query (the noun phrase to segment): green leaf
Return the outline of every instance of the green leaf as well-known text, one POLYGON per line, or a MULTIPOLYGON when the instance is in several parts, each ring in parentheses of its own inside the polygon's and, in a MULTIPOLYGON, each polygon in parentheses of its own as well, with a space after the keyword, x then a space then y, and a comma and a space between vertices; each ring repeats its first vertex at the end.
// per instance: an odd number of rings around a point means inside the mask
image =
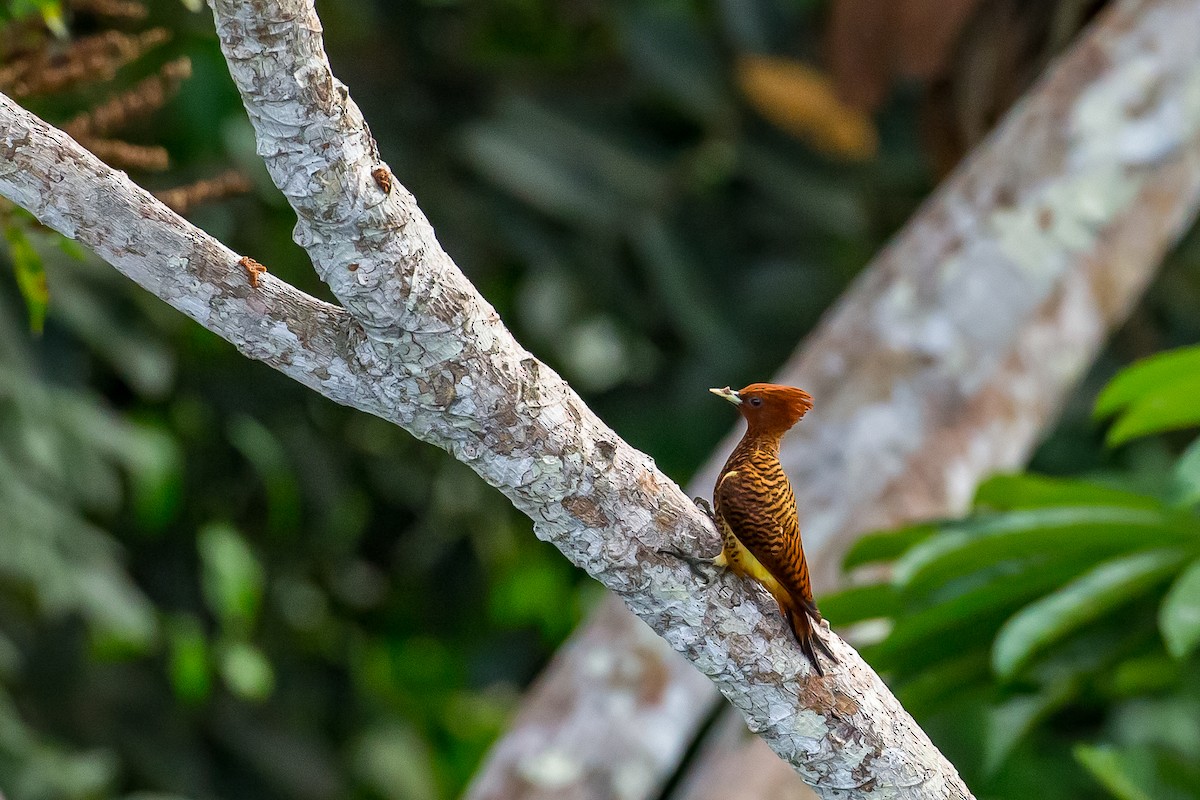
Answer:
POLYGON ((1039 651, 1082 626, 1133 600, 1171 575, 1187 557, 1187 552, 1177 547, 1123 556, 1107 561, 1059 590, 1026 607, 1010 619, 999 631, 993 647, 992 658, 993 668, 1000 677, 1010 679, 1039 651))
POLYGON ((873 664, 882 669, 895 669, 907 672, 922 669, 942 656, 965 651, 973 645, 984 647, 991 642, 996 630, 1015 610, 1063 584, 1083 572, 1094 563, 1094 555, 1089 553, 1084 557, 1022 566, 1019 571, 1002 575, 930 607, 899 616, 891 633, 879 646, 873 664))
POLYGON ((1103 684, 1105 695, 1111 698, 1128 698, 1163 693, 1179 685, 1183 665, 1163 652, 1155 650, 1122 661, 1109 671, 1108 677, 1103 684))
POLYGON ((1200 346, 1192 346, 1163 352, 1139 361, 1121 371, 1101 392, 1097 400, 1094 412, 1096 418, 1109 417, 1144 396, 1156 393, 1164 387, 1172 384, 1181 378, 1200 373, 1200 346))
POLYGON ((95 569, 83 573, 73 580, 83 606, 82 610, 92 624, 92 645, 96 655, 117 659, 147 653, 156 642, 159 630, 154 606, 132 585, 124 574, 106 574, 103 570, 95 569))
POLYGON ((1200 438, 1197 438, 1181 455, 1174 468, 1168 496, 1170 504, 1175 507, 1181 508, 1193 506, 1200 502, 1200 438))
POLYGON ((905 554, 895 566, 893 583, 909 592, 929 591, 947 581, 1006 561, 1027 559, 1041 554, 1136 549, 1198 541, 1193 521, 1146 509, 1084 506, 1063 508, 1038 508, 973 519, 954 525, 939 535, 919 543, 905 554))
POLYGON ((175 516, 183 494, 183 456, 178 442, 165 428, 139 425, 125 432, 124 441, 125 459, 131 495, 131 505, 136 517, 146 532, 161 533, 175 516))
POLYGON ((1062 681, 1034 694, 1016 696, 987 710, 984 738, 984 772, 992 776, 1003 766, 1017 746, 1034 728, 1039 722, 1070 701, 1078 692, 1074 681, 1062 681))
POLYGON ((1179 377, 1176 381, 1158 388, 1155 392, 1135 401, 1119 416, 1106 437, 1106 442, 1112 447, 1138 437, 1200 425, 1200 402, 1196 402, 1200 394, 1200 372, 1188 375, 1179 377))
POLYGON ((1062 640, 1039 657, 1035 665, 1031 665, 1026 676, 1034 685, 1042 686, 1067 680, 1079 682, 1088 688, 1111 673, 1124 655, 1145 650, 1146 646, 1155 646, 1152 614, 1142 603, 1136 612, 1132 610, 1118 619, 1122 624, 1110 624, 1118 620, 1115 616, 1098 624, 1086 625, 1074 634, 1062 640))
POLYGON ((1159 626, 1169 653, 1177 659, 1183 659, 1192 653, 1200 643, 1200 560, 1196 560, 1178 577, 1168 592, 1160 608, 1159 619, 1159 626))
POLYGON ((26 305, 31 330, 36 334, 42 334, 49 300, 49 291, 43 264, 41 258, 23 229, 18 222, 11 221, 4 225, 4 233, 18 286, 26 305))
POLYGON ((536 624, 549 641, 567 633, 573 623, 573 615, 569 613, 574 593, 569 574, 556 562, 532 554, 498 576, 493 583, 488 599, 489 618, 498 625, 513 628, 536 624))
POLYGON ((862 238, 868 228, 869 213, 866 209, 862 188, 831 176, 827 173, 782 154, 773 147, 759 145, 751 140, 738 141, 737 157, 740 174, 749 184, 767 197, 774 208, 797 219, 803 219, 805 224, 821 232, 848 238, 862 238))
POLYGON ((189 615, 183 615, 173 620, 169 626, 169 647, 168 670, 175 695, 185 703, 198 703, 207 698, 211 689, 208 643, 199 621, 189 615))
POLYGON ((227 439, 253 466, 262 479, 265 490, 268 518, 268 527, 274 535, 284 535, 301 527, 300 515, 301 509, 300 489, 288 453, 273 431, 249 416, 237 415, 230 422, 227 429, 227 439))
POLYGON ((975 506, 997 511, 1050 507, 1062 507, 1079 505, 1121 507, 1150 509, 1158 507, 1159 503, 1155 498, 1083 480, 1054 477, 1025 473, 992 476, 979 487, 975 500, 975 506))
POLYGON ((135 392, 147 399, 162 399, 167 397, 174 385, 175 355, 166 344, 129 325, 119 317, 105 313, 89 290, 69 277, 56 288, 55 299, 59 322, 92 348, 98 356, 102 357, 135 392))
POLYGON ((638 223, 632 225, 628 241, 642 262, 647 282, 656 291, 664 312, 675 320, 679 330, 692 337, 696 347, 704 347, 710 342, 736 340, 736 336, 722 324, 721 317, 707 293, 694 279, 693 257, 683 242, 674 237, 666 224, 659 218, 647 215, 638 223))
POLYGON ((971 650, 964 653, 959 651, 949 658, 943 659, 911 675, 902 677, 895 690, 904 707, 919 718, 923 715, 933 713, 958 699, 965 692, 969 692, 990 681, 987 653, 979 650, 971 650))
POLYGON ((925 523, 890 531, 868 534, 861 537, 851 546, 843 561, 843 568, 848 571, 866 564, 885 561, 891 561, 901 556, 913 546, 938 532, 938 525, 931 523, 925 523))
MULTIPOLYGON (((1200 694, 1197 690, 1195 665, 1185 665, 1163 656, 1181 674, 1182 684, 1177 683, 1172 690, 1149 696, 1145 695, 1130 702, 1110 704, 1104 727, 1125 749, 1126 756, 1141 757, 1146 766, 1149 780, 1141 784, 1148 788, 1148 782, 1158 779, 1180 786, 1175 779, 1184 778, 1183 785, 1200 788, 1200 694), (1190 766, 1191 775, 1179 774, 1177 758, 1190 766)), ((1155 799, 1180 797, 1171 792, 1158 789, 1149 792, 1155 799)), ((1196 793, 1183 796, 1195 800, 1196 793)))
POLYGON ((1102 391, 1096 403, 1095 416, 1101 418, 1120 414, 1106 437, 1109 445, 1116 445, 1141 436, 1200 425, 1200 404, 1194 401, 1200 394, 1200 345, 1165 352, 1143 360, 1124 370, 1102 391))
POLYGON ((556 163, 529 140, 520 138, 497 124, 485 122, 468 126, 461 137, 460 146, 464 156, 481 174, 525 203, 550 216, 579 224, 607 227, 618 223, 618 200, 568 164, 556 163))
POLYGON ((69 32, 65 23, 61 3, 57 0, 39 0, 40 9, 43 20, 47 27, 55 37, 61 40, 68 40, 69 32))
POLYGON ((626 64, 673 106, 707 127, 729 112, 731 101, 728 95, 728 81, 720 54, 699 27, 694 16, 683 11, 683 6, 673 7, 669 4, 634 4, 632 13, 622 16, 623 24, 619 32, 621 45, 626 57, 626 64))
POLYGON ((1073 753, 1077 761, 1117 800, 1155 800, 1152 796, 1142 790, 1143 776, 1133 774, 1128 762, 1118 750, 1108 746, 1094 746, 1081 744, 1074 748, 1073 753))
POLYGON ((88 250, 76 241, 65 236, 60 235, 55 237, 55 241, 59 249, 63 254, 72 259, 78 261, 85 261, 88 257, 88 250))
POLYGON ((201 530, 197 538, 202 567, 202 588, 209 607, 227 630, 244 634, 251 628, 261 605, 264 578, 263 569, 249 547, 232 527, 222 524, 212 524, 201 530))
POLYGON ((500 187, 550 215, 591 226, 613 225, 632 209, 653 206, 659 202, 667 186, 667 171, 619 138, 606 133, 603 126, 583 124, 553 109, 516 96, 500 100, 495 117, 469 126, 460 140, 463 153, 475 168, 500 187))
POLYGON ((266 699, 273 691, 275 679, 273 669, 264 654, 254 645, 244 642, 234 642, 224 647, 221 655, 220 668, 222 678, 231 691, 242 698, 258 701, 266 699))
POLYGON ((820 605, 822 613, 834 625, 846 625, 869 619, 892 616, 898 611, 899 597, 894 587, 885 583, 849 588, 821 598, 820 605))
POLYGON ((13 19, 19 19, 36 14, 43 15, 48 12, 60 7, 59 0, 7 0, 7 12, 13 19))
POLYGON ((356 776, 384 800, 433 800, 439 796, 434 778, 433 759, 427 741, 408 727, 396 722, 369 728, 351 748, 350 764, 356 776))

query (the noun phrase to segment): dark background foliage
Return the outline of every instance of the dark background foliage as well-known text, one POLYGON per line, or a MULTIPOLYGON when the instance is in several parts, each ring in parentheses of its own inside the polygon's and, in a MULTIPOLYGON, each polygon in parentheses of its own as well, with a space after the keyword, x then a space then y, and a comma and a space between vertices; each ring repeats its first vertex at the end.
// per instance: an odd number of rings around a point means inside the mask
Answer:
MULTIPOLYGON (((596 597, 596 591, 470 470, 379 420, 339 408, 258 364, 7 208, 11 273, 0 276, 0 786, 14 800, 159 794, 320 800, 347 795, 420 800, 456 795, 508 718, 524 688, 596 597), (49 296, 44 331, 34 332, 38 293, 29 289, 43 269, 49 296)), ((969 24, 933 68, 872 77, 881 88, 865 106, 843 105, 824 71, 830 4, 813 0, 622 2, 507 0, 496 2, 320 2, 333 67, 361 106, 395 175, 416 195, 444 245, 527 347, 562 373, 619 433, 684 481, 732 423, 704 388, 767 378, 938 179, 1098 4, 1006 2, 990 36, 969 24), (1023 69, 987 74, 977 52, 996 46, 1023 69)), ((133 172, 151 190, 239 167, 253 180, 251 193, 191 211, 195 223, 309 293, 328 296, 290 236, 292 214, 265 177, 207 16, 169 2, 150 4, 147 20, 110 20, 81 9, 63 17, 73 35, 164 26, 171 38, 104 81, 21 99, 56 123, 186 54, 194 74, 167 105, 123 134, 133 143, 165 146, 173 161, 169 173, 133 172)), ((1186 441, 1147 439, 1110 451, 1089 412, 1098 387, 1123 361, 1200 338, 1200 241, 1182 245, 1040 450, 1034 466, 1060 476, 1113 470, 1135 485, 1157 486, 1186 441)), ((1102 699, 1054 719, 1064 729, 1090 737, 1106 720, 1102 699)), ((1049 771, 1066 796, 1094 796, 1086 772, 1067 757, 1049 771)), ((19 35, 46 3, 10 3, 5 35, 19 35)), ((955 755, 967 775, 982 775, 982 745, 967 744, 955 755)))

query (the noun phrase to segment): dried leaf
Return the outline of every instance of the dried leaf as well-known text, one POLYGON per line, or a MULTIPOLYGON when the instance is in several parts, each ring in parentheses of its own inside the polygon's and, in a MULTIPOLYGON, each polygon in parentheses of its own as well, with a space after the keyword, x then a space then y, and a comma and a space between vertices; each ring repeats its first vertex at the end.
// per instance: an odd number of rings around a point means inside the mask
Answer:
POLYGON ((862 111, 841 100, 828 77, 807 65, 788 59, 759 56, 742 57, 737 66, 737 77, 740 88, 752 107, 775 125, 793 135, 808 141, 816 148, 832 155, 851 160, 864 160, 873 157, 878 147, 878 137, 871 119, 862 111))

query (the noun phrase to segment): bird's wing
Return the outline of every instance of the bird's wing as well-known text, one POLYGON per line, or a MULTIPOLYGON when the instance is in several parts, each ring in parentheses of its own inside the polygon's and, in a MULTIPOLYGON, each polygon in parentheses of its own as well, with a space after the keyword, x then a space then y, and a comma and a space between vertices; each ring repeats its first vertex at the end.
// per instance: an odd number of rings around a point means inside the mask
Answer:
POLYGON ((723 477, 715 491, 721 518, 736 538, 788 594, 795 605, 819 619, 812 593, 809 572, 804 556, 793 494, 782 469, 766 473, 747 465, 723 477))

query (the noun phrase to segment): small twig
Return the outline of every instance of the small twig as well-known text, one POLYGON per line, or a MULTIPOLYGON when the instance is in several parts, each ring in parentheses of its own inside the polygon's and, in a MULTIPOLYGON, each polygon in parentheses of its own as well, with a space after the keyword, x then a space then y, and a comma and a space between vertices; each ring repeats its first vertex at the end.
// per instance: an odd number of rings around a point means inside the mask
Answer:
POLYGON ((50 94, 75 85, 111 80, 119 69, 153 48, 169 40, 171 34, 164 28, 154 28, 137 34, 128 34, 117 31, 109 31, 75 40, 63 52, 47 47, 15 60, 0 70, 0 88, 17 97, 50 94))
POLYGON ((162 146, 145 146, 114 139, 103 139, 85 138, 79 141, 102 160, 117 168, 159 172, 167 170, 170 164, 169 154, 162 146))
POLYGON ((165 63, 156 74, 144 79, 131 88, 111 98, 98 107, 78 115, 62 128, 78 139, 102 136, 128 125, 131 121, 145 116, 161 108, 178 90, 183 81, 191 76, 191 63, 187 56, 165 63))
POLYGON ((69 4, 73 11, 92 14, 98 16, 117 19, 136 20, 141 20, 146 18, 149 12, 145 4, 136 0, 70 0, 69 4))
POLYGON ((237 170, 229 170, 209 179, 199 180, 189 184, 154 193, 161 201, 181 215, 185 215, 192 209, 200 205, 222 200, 249 192, 252 188, 251 182, 237 170))

